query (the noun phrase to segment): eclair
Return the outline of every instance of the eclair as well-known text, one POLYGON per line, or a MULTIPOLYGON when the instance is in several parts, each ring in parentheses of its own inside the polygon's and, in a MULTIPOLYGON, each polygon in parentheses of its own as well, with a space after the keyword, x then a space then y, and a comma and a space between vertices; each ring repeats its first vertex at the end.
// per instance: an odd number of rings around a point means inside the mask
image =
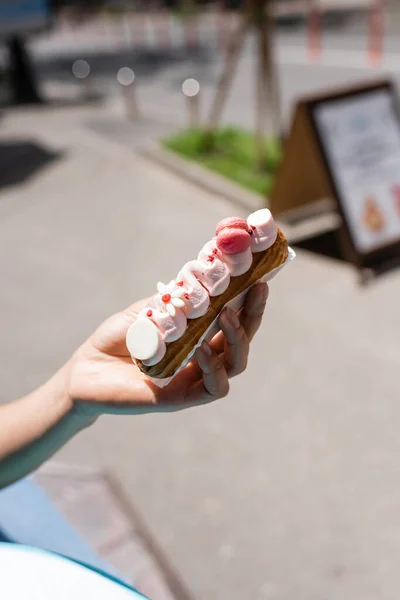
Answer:
POLYGON ((182 268, 175 279, 166 285, 161 283, 157 285, 158 293, 153 296, 146 307, 141 310, 127 332, 126 343, 133 360, 141 371, 153 378, 162 379, 172 377, 197 345, 228 302, 252 286, 270 272, 284 263, 288 257, 288 245, 285 237, 275 223, 269 209, 261 209, 249 215, 247 219, 229 217, 217 224, 215 237, 204 245, 196 260, 189 261, 182 268))

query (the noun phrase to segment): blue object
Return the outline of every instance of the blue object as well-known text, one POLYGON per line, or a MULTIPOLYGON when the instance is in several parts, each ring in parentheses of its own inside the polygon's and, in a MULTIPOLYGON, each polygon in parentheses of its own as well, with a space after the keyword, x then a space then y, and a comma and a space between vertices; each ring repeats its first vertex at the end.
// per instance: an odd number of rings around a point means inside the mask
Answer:
POLYGON ((0 35, 8 35, 18 33, 28 33, 40 30, 49 26, 51 22, 51 16, 52 12, 49 0, 0 0, 0 35))
POLYGON ((98 556, 91 546, 79 535, 65 518, 57 509, 39 485, 29 478, 25 478, 10 486, 0 491, 0 539, 39 548, 60 554, 104 572, 112 576, 117 576, 116 571, 98 556))

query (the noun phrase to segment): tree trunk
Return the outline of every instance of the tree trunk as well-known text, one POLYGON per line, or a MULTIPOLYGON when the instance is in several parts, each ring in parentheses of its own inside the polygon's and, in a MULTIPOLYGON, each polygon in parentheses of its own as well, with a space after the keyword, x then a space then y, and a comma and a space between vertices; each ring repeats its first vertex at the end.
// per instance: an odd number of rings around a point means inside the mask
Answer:
POLYGON ((213 146, 214 137, 215 131, 220 121, 222 114, 239 60, 240 55, 246 36, 250 21, 250 12, 248 9, 249 1, 245 6, 242 16, 236 31, 232 34, 228 49, 224 67, 219 78, 214 98, 206 125, 206 132, 205 145, 209 148, 213 146))
POLYGON ((280 134, 281 121, 280 112, 280 103, 273 53, 272 25, 270 11, 272 0, 252 0, 253 4, 258 53, 257 60, 257 80, 255 126, 256 169, 262 171, 266 169, 266 138, 278 138, 280 134))
POLYGON ((221 118, 236 70, 248 29, 252 24, 256 36, 257 52, 255 123, 256 167, 264 171, 265 165, 265 136, 279 137, 281 132, 280 99, 275 66, 273 58, 273 41, 272 37, 273 27, 271 16, 272 0, 247 0, 244 7, 240 23, 236 31, 232 34, 225 64, 220 76, 206 127, 205 149, 211 149, 214 144, 214 135, 221 118))
POLYGON ((265 141, 268 99, 268 76, 266 68, 267 64, 266 56, 267 52, 267 48, 265 30, 265 0, 253 0, 254 21, 254 25, 256 48, 256 73, 255 116, 254 142, 255 144, 255 169, 261 172, 265 170, 265 141))
POLYGON ((196 13, 196 5, 195 0, 182 0, 182 6, 184 11, 183 20, 184 37, 185 43, 187 49, 194 49, 198 44, 197 34, 196 27, 197 18, 196 13))
POLYGON ((269 114, 269 132, 271 136, 279 139, 282 135, 282 127, 281 104, 279 85, 279 80, 277 72, 277 67, 274 55, 274 40, 273 36, 274 28, 273 20, 271 14, 273 2, 271 0, 267 0, 265 10, 265 27, 263 31, 265 51, 263 53, 264 67, 266 74, 266 84, 269 90, 267 110, 269 114))
POLYGON ((39 94, 36 80, 32 64, 29 56, 26 50, 23 40, 18 36, 14 36, 8 41, 9 57, 9 61, 10 83, 12 91, 12 99, 15 104, 33 104, 42 102, 39 94))

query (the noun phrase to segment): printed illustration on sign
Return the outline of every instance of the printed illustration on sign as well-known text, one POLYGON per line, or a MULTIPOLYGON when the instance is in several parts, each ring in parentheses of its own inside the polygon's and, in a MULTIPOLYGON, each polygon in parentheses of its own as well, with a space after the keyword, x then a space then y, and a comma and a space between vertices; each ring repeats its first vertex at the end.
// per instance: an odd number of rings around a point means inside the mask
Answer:
POLYGON ((363 219, 363 223, 366 229, 372 232, 378 232, 382 231, 385 227, 385 222, 383 214, 378 205, 376 200, 374 196, 370 194, 365 197, 363 219))

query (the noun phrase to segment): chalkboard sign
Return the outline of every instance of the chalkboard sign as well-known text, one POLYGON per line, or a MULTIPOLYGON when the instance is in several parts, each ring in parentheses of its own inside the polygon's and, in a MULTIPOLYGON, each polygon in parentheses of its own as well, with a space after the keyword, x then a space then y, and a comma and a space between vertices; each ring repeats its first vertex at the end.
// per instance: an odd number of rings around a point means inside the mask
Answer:
POLYGON ((272 210, 276 213, 327 197, 332 197, 342 218, 346 241, 347 257, 360 267, 373 267, 384 261, 400 255, 400 121, 397 96, 391 82, 385 81, 301 101, 297 107, 295 119, 286 147, 288 154, 284 159, 272 197, 272 210), (290 179, 297 188, 293 195, 293 207, 290 199, 293 188, 290 179))

